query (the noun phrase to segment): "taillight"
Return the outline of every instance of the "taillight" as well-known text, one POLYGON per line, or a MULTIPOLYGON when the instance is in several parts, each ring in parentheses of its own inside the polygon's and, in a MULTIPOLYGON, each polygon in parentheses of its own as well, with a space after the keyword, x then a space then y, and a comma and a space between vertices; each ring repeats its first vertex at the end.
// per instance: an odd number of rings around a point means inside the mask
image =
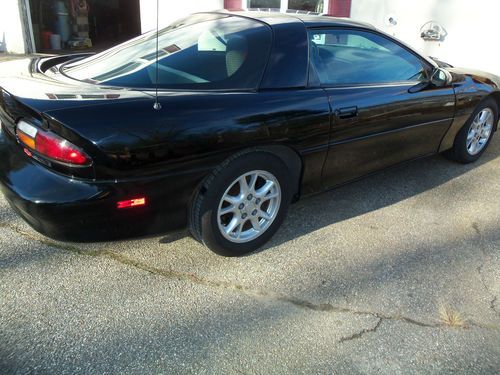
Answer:
POLYGON ((88 165, 91 163, 91 159, 81 150, 70 142, 51 132, 45 131, 22 120, 17 124, 16 133, 19 140, 23 145, 41 155, 53 160, 69 164, 81 166, 88 165))

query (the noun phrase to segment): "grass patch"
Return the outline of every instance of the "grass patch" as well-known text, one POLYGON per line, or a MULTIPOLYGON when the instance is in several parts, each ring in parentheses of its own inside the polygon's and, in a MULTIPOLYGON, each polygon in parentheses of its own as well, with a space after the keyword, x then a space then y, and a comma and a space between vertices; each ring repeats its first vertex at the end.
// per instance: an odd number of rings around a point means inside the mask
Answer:
POLYGON ((467 321, 461 316, 459 312, 455 311, 450 308, 442 306, 439 311, 440 321, 443 325, 450 327, 457 328, 462 328, 464 329, 468 327, 467 321))

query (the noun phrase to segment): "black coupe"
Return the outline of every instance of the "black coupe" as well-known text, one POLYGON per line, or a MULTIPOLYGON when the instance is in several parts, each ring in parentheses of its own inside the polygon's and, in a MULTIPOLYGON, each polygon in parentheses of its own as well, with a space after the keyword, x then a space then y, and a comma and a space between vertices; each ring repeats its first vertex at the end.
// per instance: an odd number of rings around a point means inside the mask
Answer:
POLYGON ((39 232, 54 238, 75 241, 92 241, 158 233, 189 226, 191 235, 219 254, 238 255, 254 250, 268 241, 284 220, 289 204, 301 197, 339 185, 406 161, 442 152, 461 163, 473 162, 483 154, 497 127, 500 102, 500 78, 490 74, 454 68, 420 55, 399 41, 364 23, 322 16, 248 12, 214 12, 191 15, 162 30, 144 35, 99 54, 44 57, 0 63, 0 187, 13 208, 39 232))

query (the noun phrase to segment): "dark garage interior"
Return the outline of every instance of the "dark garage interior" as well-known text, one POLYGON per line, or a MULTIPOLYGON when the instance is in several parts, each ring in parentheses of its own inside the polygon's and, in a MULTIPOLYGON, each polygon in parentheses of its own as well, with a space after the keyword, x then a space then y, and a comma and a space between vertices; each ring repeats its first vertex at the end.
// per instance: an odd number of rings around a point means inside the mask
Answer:
POLYGON ((97 51, 105 49, 141 34, 139 0, 29 0, 32 27, 36 52, 46 53, 80 51, 97 51))

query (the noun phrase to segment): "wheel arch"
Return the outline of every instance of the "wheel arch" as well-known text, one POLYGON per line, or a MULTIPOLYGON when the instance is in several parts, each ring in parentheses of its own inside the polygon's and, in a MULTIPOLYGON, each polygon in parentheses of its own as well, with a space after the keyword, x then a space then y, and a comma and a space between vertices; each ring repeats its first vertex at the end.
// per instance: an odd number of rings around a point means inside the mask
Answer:
MULTIPOLYGON (((303 166, 304 164, 302 158, 298 152, 290 146, 280 145, 260 145, 241 149, 240 149, 228 155, 217 164, 214 168, 215 170, 232 160, 245 154, 257 152, 266 152, 272 154, 280 159, 284 163, 288 170, 293 181, 295 181, 295 187, 292 193, 295 202, 300 195, 300 189, 303 172, 303 166)), ((194 188, 191 194, 191 200, 195 197, 198 192, 205 193, 204 187, 206 180, 213 174, 209 171, 206 173, 194 188)))
MULTIPOLYGON (((470 105, 470 112, 465 112, 460 114, 460 116, 455 115, 455 117, 450 127, 444 135, 438 150, 439 153, 445 152, 449 150, 453 147, 455 140, 463 126, 465 126, 476 109, 486 101, 491 99, 494 100, 497 105, 497 108, 500 112, 500 91, 492 91, 488 95, 484 95, 478 99, 474 106, 470 105)), ((496 131, 498 126, 498 122, 494 126, 494 131, 496 131)))
MULTIPOLYGON (((489 97, 493 98, 495 101, 497 105, 497 108, 500 112, 500 91, 496 91, 492 93, 491 93, 489 97)), ((498 129, 498 122, 494 124, 494 131, 497 131, 498 129)))
POLYGON ((266 152, 273 154, 281 159, 287 168, 289 172, 291 177, 295 184, 293 194, 293 200, 295 201, 299 199, 300 195, 300 189, 303 172, 303 166, 304 164, 302 159, 298 152, 292 148, 288 146, 280 145, 263 145, 265 146, 260 146, 254 149, 257 152, 261 151, 266 152))

